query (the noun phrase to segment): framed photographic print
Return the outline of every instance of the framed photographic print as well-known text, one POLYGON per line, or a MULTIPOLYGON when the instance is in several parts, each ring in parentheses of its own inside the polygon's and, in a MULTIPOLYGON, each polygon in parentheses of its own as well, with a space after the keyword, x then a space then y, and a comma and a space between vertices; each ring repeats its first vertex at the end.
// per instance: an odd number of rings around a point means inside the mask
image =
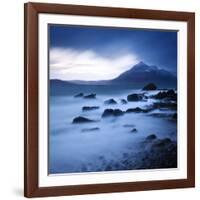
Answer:
POLYGON ((195 71, 195 18, 194 13, 120 8, 34 3, 26 3, 25 8, 25 141, 25 196, 30 197, 85 194, 115 192, 193 187, 195 183, 195 71))

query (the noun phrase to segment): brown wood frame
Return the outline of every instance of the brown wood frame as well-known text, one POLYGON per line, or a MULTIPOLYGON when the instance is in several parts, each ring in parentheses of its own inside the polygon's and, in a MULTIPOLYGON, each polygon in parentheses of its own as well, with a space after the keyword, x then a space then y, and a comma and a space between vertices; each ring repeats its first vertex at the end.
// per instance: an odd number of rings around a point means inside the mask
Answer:
POLYGON ((25 6, 24 29, 25 43, 24 47, 25 51, 24 60, 24 81, 25 85, 24 90, 24 102, 25 100, 24 111, 25 120, 24 123, 24 175, 24 195, 27 197, 40 197, 47 196, 70 195, 90 194, 99 193, 135 191, 144 190, 167 189, 174 188, 191 187, 195 187, 195 14, 186 12, 163 11, 153 10, 134 9, 85 6, 54 4, 34 3, 26 3, 25 6), (188 41, 187 56, 188 61, 187 66, 187 76, 188 80, 187 87, 188 96, 187 109, 187 126, 188 124, 187 137, 188 141, 187 148, 187 179, 152 181, 133 182, 84 185, 67 186, 45 187, 39 187, 38 184, 38 13, 66 14, 88 16, 100 16, 113 17, 128 18, 147 19, 162 20, 185 21, 188 25, 188 34, 187 43, 188 41))

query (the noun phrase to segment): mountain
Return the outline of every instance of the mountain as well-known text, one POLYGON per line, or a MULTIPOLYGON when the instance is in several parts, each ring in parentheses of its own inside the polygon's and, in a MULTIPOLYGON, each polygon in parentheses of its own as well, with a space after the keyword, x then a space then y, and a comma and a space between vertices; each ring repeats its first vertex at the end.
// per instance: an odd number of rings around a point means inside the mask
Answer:
POLYGON ((149 83, 152 82, 158 86, 159 87, 176 87, 177 82, 177 78, 173 74, 166 70, 158 68, 157 66, 150 66, 142 62, 139 62, 139 63, 135 65, 129 70, 119 75, 119 76, 112 80, 112 84, 133 84, 139 86, 144 86, 144 85, 149 83))
POLYGON ((67 89, 68 92, 74 92, 78 88, 83 90, 87 92, 94 91, 96 90, 94 89, 100 89, 103 91, 107 88, 111 88, 115 87, 116 89, 120 87, 123 88, 142 88, 149 83, 153 83, 159 88, 176 88, 177 86, 177 77, 168 71, 157 67, 158 66, 151 66, 146 64, 142 62, 139 62, 139 63, 135 65, 130 69, 124 72, 117 77, 111 80, 93 81, 87 81, 77 80, 69 81, 65 81, 54 79, 55 80, 50 80, 50 83, 51 91, 55 91, 52 93, 61 93, 67 89))

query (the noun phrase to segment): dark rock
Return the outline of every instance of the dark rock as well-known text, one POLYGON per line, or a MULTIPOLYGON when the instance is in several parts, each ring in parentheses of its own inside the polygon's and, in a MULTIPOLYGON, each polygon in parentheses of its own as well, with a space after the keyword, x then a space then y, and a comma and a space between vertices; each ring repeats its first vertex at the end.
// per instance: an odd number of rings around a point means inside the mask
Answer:
POLYGON ((84 96, 85 97, 83 98, 92 99, 96 98, 96 94, 92 93, 91 94, 84 96))
POLYGON ((157 87, 154 83, 150 83, 148 84, 145 86, 144 86, 143 90, 149 90, 147 91, 152 90, 156 90, 157 88, 157 87))
POLYGON ((94 120, 88 119, 89 118, 79 116, 79 117, 74 118, 72 123, 82 123, 95 122, 94 120))
POLYGON ((85 106, 81 108, 83 109, 81 110, 85 111, 89 111, 99 109, 99 106, 85 106))
POLYGON ((85 95, 82 93, 78 93, 80 94, 76 94, 74 97, 76 98, 79 97, 83 97, 85 95))
POLYGON ((93 127, 95 128, 87 128, 80 130, 83 132, 88 132, 99 131, 101 129, 97 127, 93 127))
POLYGON ((121 99, 121 103, 123 104, 127 104, 127 101, 125 99, 121 99))
POLYGON ((126 110, 126 113, 130 113, 135 112, 133 113, 138 113, 143 112, 141 113, 146 113, 152 110, 150 109, 143 109, 139 107, 135 107, 137 108, 130 108, 126 110))
POLYGON ((152 134, 148 136, 147 135, 146 140, 154 140, 158 137, 154 134, 152 134))
POLYGON ((119 109, 105 109, 102 115, 102 117, 116 116, 120 116, 124 114, 124 112, 119 109))
POLYGON ((113 99, 109 99, 105 101, 104 102, 104 103, 109 105, 110 104, 117 104, 117 102, 113 99))
POLYGON ((135 129, 134 127, 131 131, 132 133, 136 133, 137 131, 136 127, 135 129))
POLYGON ((155 95, 153 95, 153 98, 160 99, 164 99, 177 100, 177 95, 174 90, 169 90, 167 91, 163 91, 162 93, 162 91, 158 93, 155 95))
POLYGON ((133 93, 135 94, 131 94, 127 96, 127 100, 130 101, 141 101, 143 99, 144 95, 145 94, 139 94, 133 93))

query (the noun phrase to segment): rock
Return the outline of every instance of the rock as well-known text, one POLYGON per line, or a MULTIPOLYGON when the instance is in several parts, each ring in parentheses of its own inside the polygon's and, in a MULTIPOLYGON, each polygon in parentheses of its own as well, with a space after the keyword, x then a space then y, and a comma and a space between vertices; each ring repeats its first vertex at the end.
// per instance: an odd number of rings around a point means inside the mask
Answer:
POLYGON ((132 133, 136 133, 137 131, 136 127, 135 129, 134 127, 131 131, 132 133))
POLYGON ((83 98, 92 99, 96 98, 96 94, 92 93, 91 94, 84 96, 85 97, 83 98))
POLYGON ((109 105, 110 104, 117 104, 117 102, 113 99, 109 99, 105 101, 104 102, 104 103, 109 105))
POLYGON ((127 100, 130 101, 141 101, 142 100, 144 95, 143 94, 139 94, 133 93, 135 94, 131 94, 127 96, 127 100))
POLYGON ((127 104, 127 101, 125 99, 121 99, 121 104, 127 104))
POLYGON ((128 128, 135 127, 135 125, 130 124, 126 124, 122 126, 128 128))
POLYGON ((83 106, 82 109, 84 111, 89 111, 99 109, 99 106, 83 106))
POLYGON ((147 135, 146 140, 154 140, 158 137, 154 134, 152 134, 148 136, 147 135))
POLYGON ((150 109, 143 109, 139 107, 135 107, 137 108, 130 108, 126 110, 126 113, 131 113, 133 112, 136 113, 134 112, 139 113, 141 112, 146 113, 152 110, 150 109))
POLYGON ((76 94, 74 97, 76 98, 79 97, 83 97, 85 95, 82 93, 78 93, 80 94, 76 94))
POLYGON ((175 100, 176 102, 177 98, 177 95, 174 90, 170 90, 166 91, 160 92, 155 95, 153 95, 153 98, 160 99, 166 99, 175 100))
POLYGON ((156 90, 157 88, 157 87, 154 83, 150 83, 148 84, 145 86, 144 86, 143 90, 149 90, 147 91, 152 90, 156 90))
POLYGON ((116 116, 114 117, 119 116, 120 116, 124 114, 124 112, 119 109, 105 109, 102 115, 102 117, 116 116))
POLYGON ((82 123, 95 122, 94 120, 88 119, 89 118, 79 116, 79 117, 74 118, 72 123, 82 123))
POLYGON ((80 130, 83 132, 88 132, 99 131, 101 129, 97 127, 93 127, 95 128, 87 128, 80 130))

